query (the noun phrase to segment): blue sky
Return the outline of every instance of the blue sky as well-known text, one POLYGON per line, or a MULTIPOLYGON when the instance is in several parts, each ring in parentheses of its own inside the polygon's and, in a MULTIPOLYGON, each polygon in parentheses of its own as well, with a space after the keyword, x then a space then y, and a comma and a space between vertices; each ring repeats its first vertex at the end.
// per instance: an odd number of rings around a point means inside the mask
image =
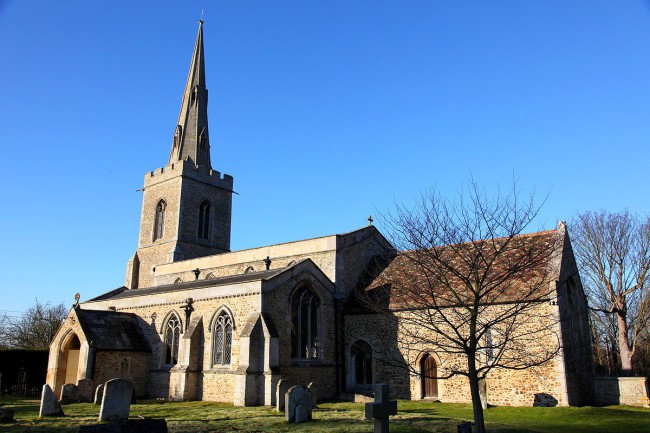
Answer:
POLYGON ((2 311, 14 316, 39 301, 72 304, 75 291, 85 299, 123 285, 126 261, 136 248, 144 173, 166 164, 201 10, 204 9, 206 62, 213 167, 234 177, 232 249, 240 249, 348 231, 364 226, 368 215, 392 209, 395 203, 410 203, 431 186, 450 196, 471 176, 488 191, 508 187, 514 176, 523 194, 549 195, 535 228, 553 228, 558 220, 570 220, 577 212, 602 209, 648 213, 648 165, 650 142, 650 1, 381 1, 375 0, 317 1, 66 1, 0 0, 0 148, 2 152, 2 247, 0 251, 2 311))

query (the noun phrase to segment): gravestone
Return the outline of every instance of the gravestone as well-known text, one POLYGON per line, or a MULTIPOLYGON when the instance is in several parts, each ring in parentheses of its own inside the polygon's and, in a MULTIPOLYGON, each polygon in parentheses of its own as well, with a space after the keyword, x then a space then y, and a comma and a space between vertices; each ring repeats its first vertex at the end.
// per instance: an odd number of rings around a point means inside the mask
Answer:
POLYGON ((280 379, 276 386, 276 412, 283 412, 285 408, 285 396, 288 390, 288 381, 285 379, 280 379))
POLYGON ((397 401, 389 401, 389 384, 376 384, 374 390, 374 402, 365 404, 365 415, 366 419, 374 418, 374 433, 389 433, 389 416, 397 414, 397 401))
POLYGON ((316 407, 317 403, 317 395, 316 391, 317 387, 315 383, 314 382, 310 382, 307 387, 311 394, 312 403, 312 407, 316 407))
POLYGON ((93 402, 93 381, 90 379, 83 379, 78 381, 77 386, 77 402, 93 402))
POLYGON ((60 403, 74 403, 78 401, 78 397, 77 386, 73 384, 69 383, 70 384, 64 384, 62 388, 61 392, 60 403))
POLYGON ((310 391, 305 386, 293 386, 287 392, 285 398, 285 421, 290 422, 296 422, 296 406, 304 406, 300 409, 302 418, 307 421, 312 419, 312 404, 310 391))
POLYGON ((77 431, 79 433, 166 433, 168 432, 166 420, 162 419, 132 419, 128 420, 115 421, 103 424, 87 425, 79 427, 77 431))
POLYGON ((94 400, 94 404, 99 405, 101 405, 102 401, 104 386, 103 382, 102 384, 98 385, 95 392, 94 400))
POLYGON ((472 424, 470 421, 466 421, 461 423, 457 425, 457 432, 460 433, 472 433, 472 424))
POLYGON ((14 414, 15 414, 14 410, 8 408, 0 407, 0 422, 11 423, 15 422, 14 421, 14 414))
POLYGON ((56 416, 64 416, 64 413, 50 386, 48 384, 44 384, 42 391, 41 400, 39 412, 39 417, 56 416))
POLYGON ((129 381, 122 379, 112 379, 105 383, 100 411, 99 420, 104 421, 119 420, 128 419, 130 410, 130 406, 133 393, 133 384, 129 381))

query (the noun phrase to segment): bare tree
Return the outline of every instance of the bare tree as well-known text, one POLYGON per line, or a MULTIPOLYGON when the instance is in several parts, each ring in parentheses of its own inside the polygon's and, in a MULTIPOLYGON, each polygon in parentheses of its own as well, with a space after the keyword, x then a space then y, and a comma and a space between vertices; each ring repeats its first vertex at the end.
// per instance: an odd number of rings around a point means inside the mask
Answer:
POLYGON ((51 341, 63 321, 67 315, 68 310, 63 303, 53 306, 48 303, 43 304, 36 300, 36 304, 28 309, 23 315, 18 318, 5 318, 3 329, 4 338, 7 346, 13 348, 36 349, 48 348, 51 341))
POLYGON ((461 374, 469 379, 476 431, 485 432, 484 420, 479 388, 480 382, 493 369, 524 369, 544 364, 558 354, 560 343, 557 314, 548 304, 554 297, 554 283, 559 267, 559 250, 563 236, 554 231, 523 235, 539 211, 533 196, 521 203, 515 184, 507 194, 489 198, 473 181, 452 200, 444 198, 434 191, 424 194, 416 207, 411 210, 399 205, 395 212, 381 218, 388 229, 390 240, 400 253, 365 292, 367 303, 380 311, 400 329, 397 345, 404 367, 418 374, 417 360, 425 347, 434 347, 449 360, 442 363, 435 377, 444 379, 461 374))
MULTIPOLYGON (((616 329, 621 368, 624 375, 630 375, 632 371, 632 359, 635 353, 640 336, 648 332, 648 324, 650 320, 650 285, 648 272, 650 268, 650 219, 643 220, 627 211, 616 213, 602 211, 579 214, 571 223, 576 254, 593 310, 596 314, 613 315, 616 319, 616 329)), ((594 321, 607 322, 601 318, 594 321)))

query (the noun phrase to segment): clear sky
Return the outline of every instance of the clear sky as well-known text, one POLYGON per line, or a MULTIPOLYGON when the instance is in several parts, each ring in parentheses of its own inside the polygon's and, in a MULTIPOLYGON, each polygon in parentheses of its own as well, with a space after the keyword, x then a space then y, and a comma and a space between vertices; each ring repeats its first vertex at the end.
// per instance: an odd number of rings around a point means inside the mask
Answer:
POLYGON ((602 209, 648 213, 650 137, 650 1, 387 1, 373 0, 71 1, 0 0, 0 110, 1 187, 0 310, 14 316, 38 301, 71 304, 76 291, 84 300, 123 285, 126 263, 137 245, 143 175, 167 162, 202 8, 205 22, 204 30, 213 168, 234 177, 232 246, 233 250, 350 231, 367 224, 366 217, 412 201, 430 186, 452 196, 470 175, 489 191, 508 187, 515 177, 523 194, 534 191, 548 198, 535 228, 553 228, 558 220, 570 220, 577 212, 602 209))

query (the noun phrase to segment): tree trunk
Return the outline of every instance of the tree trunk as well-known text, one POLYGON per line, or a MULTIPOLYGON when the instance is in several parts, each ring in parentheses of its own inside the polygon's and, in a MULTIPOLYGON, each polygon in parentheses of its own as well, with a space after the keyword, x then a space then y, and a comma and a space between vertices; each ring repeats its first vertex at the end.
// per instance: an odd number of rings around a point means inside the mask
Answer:
POLYGON ((483 410, 479 390, 479 381, 475 363, 475 354, 468 354, 468 362, 469 382, 471 394, 475 428, 475 433, 485 433, 485 427, 483 410))
POLYGON ((629 347, 628 340, 628 331, 626 318, 624 313, 619 312, 617 315, 618 335, 618 342, 621 361, 622 372, 622 376, 632 376, 632 352, 629 347))

